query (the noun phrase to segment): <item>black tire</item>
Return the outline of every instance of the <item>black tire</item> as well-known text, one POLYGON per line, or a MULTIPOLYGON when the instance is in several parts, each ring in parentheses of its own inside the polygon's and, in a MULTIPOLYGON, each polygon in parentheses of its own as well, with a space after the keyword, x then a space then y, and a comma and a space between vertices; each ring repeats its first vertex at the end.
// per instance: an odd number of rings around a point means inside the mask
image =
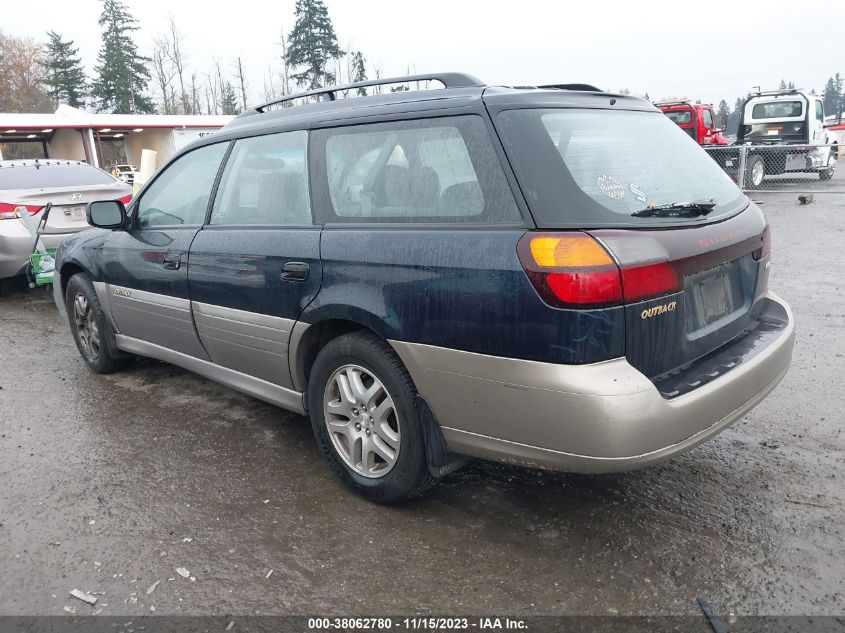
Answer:
POLYGON ((70 328, 81 357, 88 367, 97 373, 105 374, 110 373, 124 367, 127 361, 127 357, 117 349, 114 332, 102 308, 91 280, 86 273, 77 273, 71 277, 68 283, 65 296, 65 302, 70 328), (82 340, 88 337, 80 334, 80 327, 77 322, 75 308, 78 297, 82 297, 89 307, 92 318, 96 326, 99 337, 99 345, 87 344, 82 340))
POLYGON ((752 155, 748 157, 745 167, 745 185, 747 189, 759 189, 763 184, 766 172, 766 168, 764 158, 760 155, 752 155), (758 164, 762 175, 759 180, 760 181, 755 183, 754 171, 758 164))
POLYGON ((307 396, 313 432, 319 448, 332 469, 346 485, 365 498, 381 504, 393 504, 415 497, 430 487, 436 481, 430 474, 426 459, 425 435, 416 402, 416 389, 410 376, 400 359, 385 341, 368 332, 353 332, 331 340, 317 355, 310 376, 307 396), (400 431, 398 457, 389 472, 377 478, 369 478, 353 470, 338 452, 329 436, 324 409, 324 397, 328 383, 334 373, 346 365, 357 365, 377 377, 393 401, 400 431))

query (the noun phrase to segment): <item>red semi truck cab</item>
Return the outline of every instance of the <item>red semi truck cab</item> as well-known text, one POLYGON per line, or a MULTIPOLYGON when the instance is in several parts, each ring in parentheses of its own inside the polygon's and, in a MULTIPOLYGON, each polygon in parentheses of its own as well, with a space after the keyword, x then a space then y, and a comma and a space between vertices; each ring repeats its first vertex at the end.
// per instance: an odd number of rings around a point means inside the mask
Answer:
POLYGON ((728 145, 729 141, 721 134, 725 128, 719 128, 716 123, 716 117, 711 104, 690 103, 689 101, 673 101, 675 102, 654 103, 660 110, 688 134, 700 145, 728 145))

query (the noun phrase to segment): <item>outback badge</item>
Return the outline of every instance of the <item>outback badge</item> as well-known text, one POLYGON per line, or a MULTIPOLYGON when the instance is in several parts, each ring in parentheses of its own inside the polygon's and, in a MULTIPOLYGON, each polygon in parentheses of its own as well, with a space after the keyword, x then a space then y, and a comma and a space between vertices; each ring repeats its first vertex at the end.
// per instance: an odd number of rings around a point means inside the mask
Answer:
POLYGON ((671 302, 645 309, 641 313, 641 319, 645 319, 675 311, 677 305, 677 301, 671 301, 671 302))

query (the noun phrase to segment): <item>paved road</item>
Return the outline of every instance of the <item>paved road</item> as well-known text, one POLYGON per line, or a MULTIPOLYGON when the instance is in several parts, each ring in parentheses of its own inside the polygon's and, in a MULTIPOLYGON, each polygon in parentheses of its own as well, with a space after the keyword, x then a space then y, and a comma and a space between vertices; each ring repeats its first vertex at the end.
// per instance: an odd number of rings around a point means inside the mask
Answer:
POLYGON ((140 362, 126 372, 104 377, 91 374, 80 362, 65 325, 44 293, 17 289, 0 301, 0 614, 62 614, 66 604, 83 613, 119 614, 342 613, 696 614, 695 597, 707 597, 722 614, 843 614, 845 573, 843 567, 845 366, 845 196, 819 197, 814 205, 798 207, 792 194, 758 194, 773 226, 775 257, 771 283, 795 308, 799 330, 793 368, 781 386, 760 406, 722 435, 678 459, 644 471, 610 476, 572 476, 475 463, 450 476, 424 497, 397 509, 369 505, 343 489, 319 459, 306 421, 160 362, 140 362), (72 588, 102 593, 95 608, 67 596, 72 588), (184 566, 194 578, 177 575, 184 566))

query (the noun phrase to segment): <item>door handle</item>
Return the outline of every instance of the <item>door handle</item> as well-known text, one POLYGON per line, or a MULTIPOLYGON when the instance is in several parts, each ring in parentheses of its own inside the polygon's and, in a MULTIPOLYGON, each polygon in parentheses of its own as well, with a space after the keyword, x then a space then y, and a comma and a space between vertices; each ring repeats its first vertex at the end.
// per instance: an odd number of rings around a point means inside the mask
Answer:
POLYGON ((288 262, 281 269, 280 277, 282 280, 297 281, 305 281, 308 277, 311 269, 307 263, 299 262, 288 262))
POLYGON ((180 268, 181 262, 181 254, 177 252, 170 252, 165 254, 163 259, 162 266, 166 269, 176 270, 180 268))

